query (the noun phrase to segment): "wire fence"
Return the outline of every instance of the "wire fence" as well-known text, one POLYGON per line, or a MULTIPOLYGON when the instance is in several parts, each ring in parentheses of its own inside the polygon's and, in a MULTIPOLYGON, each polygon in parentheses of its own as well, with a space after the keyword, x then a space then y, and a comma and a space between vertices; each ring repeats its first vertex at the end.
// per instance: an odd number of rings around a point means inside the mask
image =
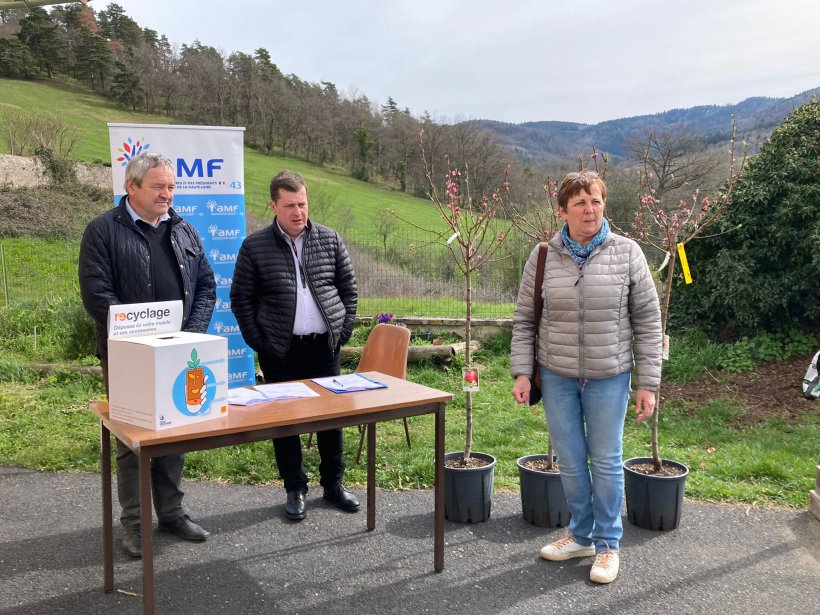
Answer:
MULTIPOLYGON (((372 227, 352 227, 340 231, 348 248, 356 273, 359 292, 359 315, 390 313, 400 316, 463 318, 466 312, 466 280, 444 242, 431 243, 430 236, 417 231, 403 231, 387 236, 377 236, 372 227)), ((79 240, 48 239, 21 237, 0 240, 0 305, 16 305, 36 303, 50 297, 78 294, 77 272, 79 240)), ((511 316, 524 263, 532 246, 519 237, 513 236, 501 247, 499 259, 482 267, 473 274, 473 317, 506 318, 511 316)))

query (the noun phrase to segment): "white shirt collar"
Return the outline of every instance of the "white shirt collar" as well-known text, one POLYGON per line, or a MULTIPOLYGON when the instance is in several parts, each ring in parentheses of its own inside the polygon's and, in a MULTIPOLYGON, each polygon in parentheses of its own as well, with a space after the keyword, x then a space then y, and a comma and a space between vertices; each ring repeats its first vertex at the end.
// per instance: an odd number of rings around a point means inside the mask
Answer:
MULTIPOLYGON (((154 226, 148 221, 139 216, 135 210, 132 207, 127 197, 126 198, 125 203, 126 209, 132 219, 135 223, 140 220, 152 226, 154 226)), ((170 214, 166 212, 159 217, 158 223, 165 221, 170 219, 170 214)))

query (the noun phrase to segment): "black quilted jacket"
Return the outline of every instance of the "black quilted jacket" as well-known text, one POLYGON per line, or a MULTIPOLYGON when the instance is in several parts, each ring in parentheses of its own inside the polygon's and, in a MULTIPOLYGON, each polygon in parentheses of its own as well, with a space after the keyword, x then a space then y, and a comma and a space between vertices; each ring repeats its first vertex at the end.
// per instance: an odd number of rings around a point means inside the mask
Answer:
MULTIPOLYGON (((281 234, 274 219, 273 224, 247 237, 241 247, 237 259, 231 289, 231 307, 245 341, 255 350, 281 360, 285 358, 289 350, 295 316, 297 275, 291 246, 281 234)), ((311 292, 328 327, 330 351, 335 351, 351 337, 358 296, 354 272, 347 251, 341 238, 334 230, 309 221, 305 234, 301 258, 311 292)))
MULTIPOLYGON (((155 300, 150 271, 150 257, 148 242, 127 213, 124 196, 118 206, 91 221, 83 234, 79 258, 79 280, 82 299, 85 307, 97 324, 97 352, 100 357, 107 357, 107 321, 109 305, 148 302, 155 300)), ((207 330, 216 299, 216 282, 196 230, 170 209, 172 229, 171 234, 174 251, 181 270, 184 290, 182 330, 203 333, 207 330)))

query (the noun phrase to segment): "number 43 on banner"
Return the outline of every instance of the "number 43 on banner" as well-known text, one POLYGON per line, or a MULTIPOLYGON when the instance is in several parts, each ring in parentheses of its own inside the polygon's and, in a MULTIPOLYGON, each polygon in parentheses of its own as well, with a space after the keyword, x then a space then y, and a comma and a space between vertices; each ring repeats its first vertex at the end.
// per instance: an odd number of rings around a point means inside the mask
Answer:
POLYGON ((677 243, 677 249, 682 269, 684 275, 684 279, 686 284, 692 284, 692 279, 685 251, 684 243, 677 243))

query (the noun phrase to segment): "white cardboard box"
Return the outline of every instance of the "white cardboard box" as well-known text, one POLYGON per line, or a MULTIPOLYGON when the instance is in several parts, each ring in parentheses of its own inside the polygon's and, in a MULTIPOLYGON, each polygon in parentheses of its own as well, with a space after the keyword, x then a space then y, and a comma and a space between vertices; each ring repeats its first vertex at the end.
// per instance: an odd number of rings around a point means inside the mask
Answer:
POLYGON ((227 386, 228 379, 227 358, 228 338, 204 334, 185 332, 175 332, 108 339, 109 411, 112 419, 155 430, 160 430, 227 416, 228 411, 227 386))

